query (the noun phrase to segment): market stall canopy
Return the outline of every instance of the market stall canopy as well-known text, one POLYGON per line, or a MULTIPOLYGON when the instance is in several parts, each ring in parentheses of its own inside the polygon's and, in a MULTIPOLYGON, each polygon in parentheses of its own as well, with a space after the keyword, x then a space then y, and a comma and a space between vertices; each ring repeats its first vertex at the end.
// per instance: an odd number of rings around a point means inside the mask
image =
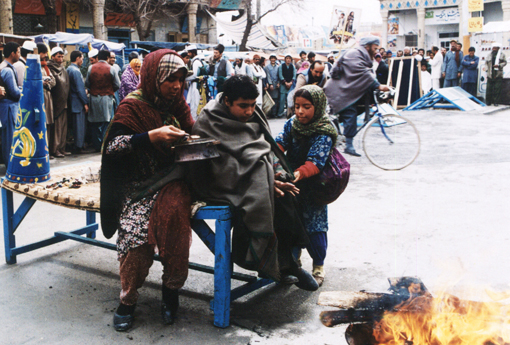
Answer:
POLYGON ((126 46, 122 43, 116 43, 97 39, 96 40, 92 34, 77 34, 61 32, 58 32, 54 34, 44 34, 33 37, 38 44, 45 41, 50 42, 69 45, 86 45, 91 42, 92 47, 99 50, 106 48, 110 51, 112 51, 116 53, 120 53, 126 46))
MULTIPOLYGON (((172 49, 178 51, 185 50, 186 46, 190 44, 189 42, 165 42, 143 41, 132 41, 129 43, 152 51, 160 49, 172 49)), ((207 44, 193 43, 200 50, 204 50, 216 46, 212 44, 207 44)))
POLYGON ((5 43, 13 41, 19 43, 20 45, 24 43, 22 42, 29 40, 33 40, 33 38, 31 37, 16 35, 15 35, 0 33, 0 45, 4 45, 5 43))
MULTIPOLYGON (((225 34, 231 38, 236 44, 241 44, 244 33, 247 23, 247 17, 246 13, 244 14, 238 19, 232 22, 229 22, 220 20, 215 16, 209 12, 208 12, 211 17, 218 23, 225 32, 225 34)), ((247 42, 246 46, 256 50, 257 49, 263 49, 274 50, 276 47, 274 41, 268 35, 264 34, 259 24, 257 24, 252 26, 247 42)))

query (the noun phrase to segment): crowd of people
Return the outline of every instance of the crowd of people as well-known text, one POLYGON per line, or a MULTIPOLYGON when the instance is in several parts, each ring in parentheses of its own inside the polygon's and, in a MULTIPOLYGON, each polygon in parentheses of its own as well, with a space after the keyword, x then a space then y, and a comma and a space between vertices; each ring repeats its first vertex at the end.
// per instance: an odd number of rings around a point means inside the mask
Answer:
POLYGON ((131 63, 122 71, 116 63, 115 53, 104 50, 91 49, 88 53, 89 64, 85 79, 82 73, 82 66, 84 62, 84 55, 80 50, 71 51, 69 63, 64 62, 65 51, 59 45, 51 49, 45 44, 26 41, 22 46, 14 42, 6 43, 3 50, 4 60, 0 65, 0 83, 4 94, 0 100, 0 108, 2 128, 2 156, 4 164, 8 167, 11 142, 25 75, 27 55, 37 52, 40 59, 43 82, 44 101, 48 140, 49 159, 61 158, 73 154, 82 154, 100 152, 106 129, 114 115, 115 110, 121 100, 138 87, 138 79, 141 63, 135 55, 130 55, 131 63))
POLYGON ((290 117, 292 113, 292 99, 293 91, 305 85, 312 84, 324 85, 334 62, 334 54, 328 54, 328 62, 316 61, 314 52, 307 53, 303 51, 299 54, 301 59, 295 62, 291 55, 286 55, 283 61, 279 61, 276 55, 272 54, 266 59, 257 54, 251 56, 237 57, 232 63, 224 54, 224 46, 220 44, 214 48, 213 54, 209 60, 200 59, 195 45, 190 45, 180 54, 193 73, 185 80, 188 82, 186 96, 194 120, 207 102, 215 98, 216 94, 222 91, 222 85, 230 76, 245 75, 253 79, 257 85, 259 92, 257 104, 262 107, 264 103, 264 97, 270 98, 274 104, 266 112, 268 117, 273 118, 290 117))
MULTIPOLYGON (((430 50, 418 49, 412 50, 408 47, 396 52, 396 57, 415 56, 421 63, 421 85, 423 93, 425 94, 432 90, 449 87, 460 86, 467 92, 477 98, 477 88, 479 75, 478 70, 480 61, 480 57, 476 55, 476 48, 471 46, 468 50, 468 55, 464 56, 461 43, 455 40, 451 40, 449 50, 443 47, 432 46, 430 50)), ((502 52, 500 43, 493 43, 491 52, 485 58, 485 62, 487 69, 487 78, 486 101, 487 105, 498 105, 501 101, 501 84, 503 76, 503 70, 507 63, 505 54, 502 52)), ((375 55, 374 70, 380 83, 386 83, 388 79, 388 66, 393 55, 392 51, 380 48, 379 53, 375 55)))
MULTIPOLYGON (((314 52, 301 52, 297 62, 289 54, 280 62, 275 54, 266 61, 256 53, 252 58, 237 59, 233 65, 224 55, 224 47, 218 44, 208 62, 201 59, 194 44, 181 53, 161 48, 142 59, 133 53, 129 55, 130 62, 122 70, 115 63, 115 54, 105 50, 89 50, 89 65, 85 79, 80 71, 84 61, 83 53, 77 50, 70 53, 70 65, 65 69, 63 49, 57 46, 50 50, 44 45, 7 43, 4 48, 0 107, 4 161, 8 162, 11 135, 21 93, 17 63, 26 61, 27 54, 37 49, 41 62, 50 155, 59 158, 67 155, 68 117, 72 122, 73 150, 78 153, 102 152, 101 185, 101 225, 104 235, 109 239, 116 233, 121 286, 120 303, 114 315, 114 329, 124 332, 132 327, 139 289, 143 285, 157 250, 163 264, 161 317, 165 325, 175 323, 179 305, 179 290, 187 280, 191 230, 191 202, 195 200, 231 205, 234 213, 232 251, 233 261, 241 267, 258 272, 259 276, 290 284, 307 291, 316 291, 326 278, 325 262, 328 244, 328 203, 318 197, 311 181, 324 171, 330 156, 335 152, 339 134, 328 115, 328 105, 332 114, 339 114, 344 124, 345 153, 359 157, 352 144, 356 131, 357 103, 374 90, 387 91, 388 63, 393 53, 379 48, 379 37, 363 37, 358 47, 351 49, 337 59, 330 53, 326 62, 317 61, 314 52), (163 186, 147 190, 147 182, 159 178, 173 166, 171 146, 185 141, 192 134, 219 140, 218 149, 220 156, 212 160, 196 162, 163 186), (283 130, 273 138, 268 121, 269 117, 287 117, 283 130), (302 267, 300 257, 304 247, 312 259, 311 274, 302 267), (137 198, 142 190, 146 196, 137 198)), ((402 56, 421 55, 424 69, 432 68, 430 88, 456 86, 462 74, 462 86, 473 92, 471 71, 476 70, 478 59, 473 48, 465 58, 456 42, 452 42, 452 49, 443 55, 434 46, 426 59, 424 49, 413 52, 406 47, 402 56)), ((496 104, 497 84, 507 57, 495 46, 487 62, 490 66, 488 97, 496 104)))

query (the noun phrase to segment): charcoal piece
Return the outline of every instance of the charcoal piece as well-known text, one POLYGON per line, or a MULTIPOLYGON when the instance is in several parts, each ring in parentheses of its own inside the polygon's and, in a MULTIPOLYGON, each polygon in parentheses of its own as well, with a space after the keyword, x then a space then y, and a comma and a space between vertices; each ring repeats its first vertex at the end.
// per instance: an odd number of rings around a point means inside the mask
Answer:
POLYGON ((377 343, 373 335, 373 323, 364 323, 362 324, 352 324, 347 327, 345 334, 346 340, 349 345, 376 345, 377 343))

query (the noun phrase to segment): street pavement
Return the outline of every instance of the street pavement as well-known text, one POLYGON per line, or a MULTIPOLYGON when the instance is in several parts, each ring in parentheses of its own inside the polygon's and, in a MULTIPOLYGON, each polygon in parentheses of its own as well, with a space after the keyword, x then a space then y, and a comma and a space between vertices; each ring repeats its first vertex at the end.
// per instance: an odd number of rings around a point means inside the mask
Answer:
MULTIPOLYGON (((351 164, 350 182, 344 194, 329 207, 329 244, 324 285, 317 292, 305 292, 293 286, 269 286, 232 303, 230 328, 222 329, 213 326, 213 315, 208 306, 214 290, 212 275, 191 270, 181 295, 180 319, 173 326, 162 326, 160 319, 160 287, 161 265, 156 261, 140 294, 134 328, 126 333, 114 332, 112 325, 113 313, 117 306, 120 286, 115 252, 74 242, 64 242, 19 256, 16 265, 0 264, 0 344, 339 344, 346 344, 343 325, 327 329, 319 321, 320 311, 335 309, 316 305, 322 291, 387 291, 387 277, 418 276, 433 295, 444 290, 464 298, 487 300, 486 290, 509 291, 510 262, 508 258, 510 215, 510 138, 510 109, 486 115, 474 112, 426 110, 401 113, 415 123, 421 135, 421 154, 413 164, 402 171, 390 172, 378 169, 365 158, 346 157, 351 164)), ((15 235, 18 245, 47 237, 55 231, 66 231, 85 225, 85 213, 37 202, 15 235)), ((214 258, 198 238, 194 236, 190 261, 211 265, 214 258)), ((90 154, 51 161, 51 168, 101 159, 98 154, 90 154)), ((285 120, 270 120, 274 135, 282 129, 285 120)), ((311 260, 305 252, 302 259, 305 269, 311 269, 311 260)), ((358 151, 362 152, 359 139, 354 141, 358 151)), ((18 205, 22 198, 15 197, 18 205)), ((98 239, 105 240, 100 233, 98 239)))

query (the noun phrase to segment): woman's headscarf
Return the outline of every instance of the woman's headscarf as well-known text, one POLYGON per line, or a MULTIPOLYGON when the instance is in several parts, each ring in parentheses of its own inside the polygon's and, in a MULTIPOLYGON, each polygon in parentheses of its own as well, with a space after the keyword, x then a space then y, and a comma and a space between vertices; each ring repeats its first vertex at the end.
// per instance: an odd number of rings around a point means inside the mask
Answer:
POLYGON ((137 65, 140 65, 141 67, 141 61, 139 59, 135 58, 136 59, 132 59, 129 64, 130 64, 131 69, 132 69, 136 76, 139 76, 140 72, 140 70, 136 71, 134 67, 137 65))
POLYGON ((175 51, 168 49, 161 49, 146 56, 142 65, 142 69, 140 73, 140 82, 136 91, 129 94, 120 104, 118 111, 121 111, 123 103, 128 102, 134 105, 133 101, 140 101, 146 104, 150 108, 157 110, 156 112, 146 110, 141 113, 129 111, 123 112, 122 116, 115 116, 114 121, 125 125, 132 129, 137 133, 143 133, 152 129, 161 127, 164 123, 169 124, 174 124, 172 119, 176 117, 179 122, 180 126, 183 130, 190 131, 194 122, 191 117, 189 108, 184 97, 184 84, 182 87, 180 93, 171 100, 164 99, 160 94, 160 86, 171 74, 176 72, 181 69, 188 71, 183 61, 175 51))
POLYGON ((304 61, 305 62, 302 62, 300 69, 296 72, 299 73, 309 68, 310 64, 308 61, 304 61))
POLYGON ((292 125, 292 135, 298 139, 300 139, 317 135, 325 135, 330 136, 333 142, 333 148, 335 146, 338 133, 332 124, 326 112, 327 98, 322 88, 315 85, 305 85, 298 90, 307 90, 309 92, 312 98, 314 109, 314 115, 310 123, 302 125, 295 116, 292 125))

